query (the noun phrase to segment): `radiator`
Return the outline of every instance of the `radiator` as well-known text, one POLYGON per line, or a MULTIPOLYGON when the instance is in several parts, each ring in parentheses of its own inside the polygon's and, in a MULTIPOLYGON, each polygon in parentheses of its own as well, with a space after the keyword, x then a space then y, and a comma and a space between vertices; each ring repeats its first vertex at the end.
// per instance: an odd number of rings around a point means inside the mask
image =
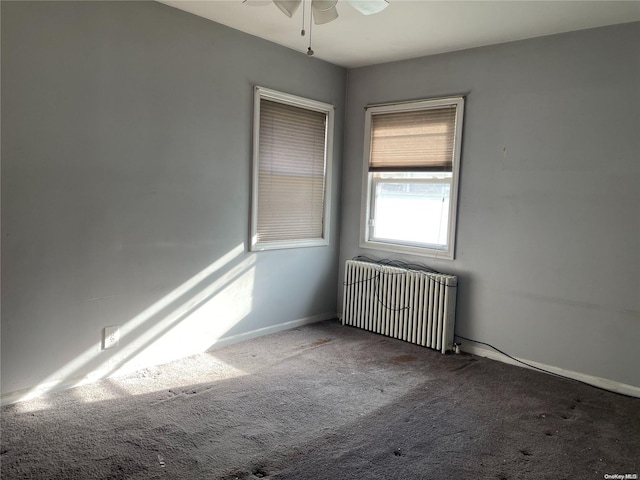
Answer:
POLYGON ((438 350, 444 353, 453 348, 457 280, 457 276, 431 273, 360 261, 347 260, 345 270, 342 323, 438 350))

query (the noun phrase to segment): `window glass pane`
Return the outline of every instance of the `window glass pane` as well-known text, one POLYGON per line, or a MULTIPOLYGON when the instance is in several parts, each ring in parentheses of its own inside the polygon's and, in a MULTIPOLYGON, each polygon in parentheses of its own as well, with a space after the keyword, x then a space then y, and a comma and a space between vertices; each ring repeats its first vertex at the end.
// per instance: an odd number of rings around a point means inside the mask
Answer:
POLYGON ((409 182, 401 180, 381 179, 375 181, 375 208, 373 234, 375 240, 426 245, 445 249, 447 245, 451 186, 449 182, 431 182, 427 180, 416 182, 409 182))

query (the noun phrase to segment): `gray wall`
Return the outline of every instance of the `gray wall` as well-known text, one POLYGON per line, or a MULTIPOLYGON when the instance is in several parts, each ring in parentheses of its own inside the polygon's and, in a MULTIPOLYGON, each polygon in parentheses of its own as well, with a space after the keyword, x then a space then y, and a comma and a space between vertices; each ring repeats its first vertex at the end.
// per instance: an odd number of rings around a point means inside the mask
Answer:
POLYGON ((490 343, 519 357, 640 387, 639 350, 640 338, 640 22, 578 32, 350 70, 348 78, 340 262, 359 254, 421 261, 417 258, 358 248, 362 164, 364 105, 466 93, 458 220, 456 260, 422 261, 442 271, 457 273, 460 277, 456 333, 490 343))
POLYGON ((311 316, 335 313, 338 270, 339 201, 346 70, 155 2, 2 2, 2 392, 6 393, 47 382, 108 373, 127 363, 138 365, 162 362, 209 347, 215 340, 311 316), (330 247, 247 253, 250 194, 252 103, 254 84, 331 103, 337 108, 334 150, 334 188, 330 247), (124 335, 117 350, 99 351, 102 327, 121 324, 124 335))
POLYGON ((640 339, 640 193, 639 185, 640 129, 640 24, 627 24, 351 70, 347 82, 345 70, 154 2, 2 3, 2 393, 65 379, 105 375, 123 365, 158 363, 202 349, 223 338, 337 310, 336 292, 344 260, 358 254, 417 260, 460 276, 457 333, 492 343, 519 357, 638 386, 637 352, 640 339), (467 94, 456 259, 434 261, 358 248, 364 107, 368 104, 460 94, 467 94), (331 247, 248 253, 251 148, 252 88, 255 84, 337 105, 331 247), (103 326, 120 324, 125 334, 118 349, 103 351, 98 346, 103 326), (343 126, 345 82, 348 87, 347 123, 343 126))

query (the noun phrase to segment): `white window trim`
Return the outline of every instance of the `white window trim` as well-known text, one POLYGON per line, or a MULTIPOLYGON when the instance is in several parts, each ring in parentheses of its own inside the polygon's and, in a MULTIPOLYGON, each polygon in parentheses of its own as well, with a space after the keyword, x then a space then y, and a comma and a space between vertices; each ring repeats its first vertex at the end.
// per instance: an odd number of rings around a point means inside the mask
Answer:
POLYGON ((368 106, 366 110, 364 137, 361 212, 360 247, 398 253, 453 260, 455 255, 455 247, 458 195, 459 174, 464 108, 464 97, 460 96, 409 102, 368 106), (454 143, 454 153, 450 200, 450 215, 448 221, 448 250, 392 243, 376 240, 370 240, 370 228, 369 221, 371 214, 373 183, 369 170, 371 147, 371 119, 374 114, 419 110, 456 104, 456 129, 454 143))
POLYGON ((331 190, 333 150, 334 118, 335 109, 333 105, 277 91, 262 87, 256 86, 254 95, 252 186, 250 251, 260 251, 293 248, 325 246, 329 245, 331 202, 331 190), (323 212, 323 226, 322 237, 315 239, 283 240, 263 242, 258 242, 257 235, 258 209, 259 151, 260 125, 260 99, 265 99, 293 106, 326 113, 327 117, 325 136, 325 186, 323 212))

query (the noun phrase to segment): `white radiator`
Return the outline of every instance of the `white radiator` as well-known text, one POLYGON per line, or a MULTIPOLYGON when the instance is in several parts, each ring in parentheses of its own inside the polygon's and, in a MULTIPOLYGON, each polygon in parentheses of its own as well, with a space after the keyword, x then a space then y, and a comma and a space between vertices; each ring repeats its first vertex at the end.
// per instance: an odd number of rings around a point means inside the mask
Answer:
POLYGON ((450 275, 432 273, 354 260, 347 260, 345 270, 345 274, 342 323, 438 350, 444 353, 453 348, 457 277, 450 275))

